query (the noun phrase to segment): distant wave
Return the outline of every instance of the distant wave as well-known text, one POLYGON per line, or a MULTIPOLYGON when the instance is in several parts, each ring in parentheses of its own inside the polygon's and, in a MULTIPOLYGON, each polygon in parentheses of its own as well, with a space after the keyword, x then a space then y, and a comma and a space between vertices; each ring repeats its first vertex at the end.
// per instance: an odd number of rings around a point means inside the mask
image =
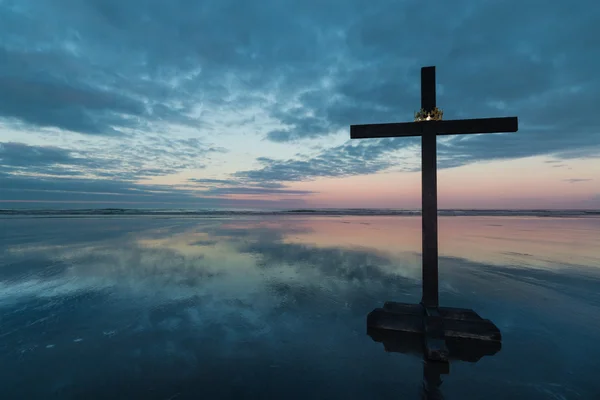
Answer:
MULTIPOLYGON (((247 215, 305 215, 328 216, 421 216, 421 210, 383 209, 303 209, 281 210, 221 210, 215 209, 193 210, 171 209, 135 209, 108 208, 104 209, 66 209, 62 210, 56 209, 0 209, 0 215, 45 216, 117 216, 121 215, 128 216, 144 215, 165 216, 224 216, 247 215)), ((466 210, 448 209, 438 211, 439 216, 524 216, 547 217, 600 217, 600 210, 466 210)))

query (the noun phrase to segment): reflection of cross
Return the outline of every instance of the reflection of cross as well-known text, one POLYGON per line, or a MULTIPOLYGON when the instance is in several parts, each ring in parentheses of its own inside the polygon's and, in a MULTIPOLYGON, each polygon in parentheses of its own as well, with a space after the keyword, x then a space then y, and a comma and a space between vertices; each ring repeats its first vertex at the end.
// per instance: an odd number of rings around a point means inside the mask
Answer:
POLYGON ((416 122, 357 125, 351 125, 351 139, 421 136, 422 146, 422 288, 422 305, 427 308, 438 308, 438 250, 437 227, 437 176, 436 153, 436 135, 468 134, 506 132, 515 132, 519 129, 517 117, 454 120, 442 121, 441 114, 436 106, 435 67, 422 67, 421 72, 421 112, 415 117, 416 122))

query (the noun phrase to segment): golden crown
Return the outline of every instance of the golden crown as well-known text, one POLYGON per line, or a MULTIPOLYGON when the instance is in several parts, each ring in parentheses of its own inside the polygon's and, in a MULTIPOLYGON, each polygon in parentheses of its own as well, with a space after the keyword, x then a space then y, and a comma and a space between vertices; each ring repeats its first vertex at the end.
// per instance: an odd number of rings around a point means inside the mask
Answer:
POLYGON ((419 112, 415 113, 415 122, 424 121, 438 120, 442 120, 443 115, 443 111, 435 107, 430 111, 428 112, 423 109, 422 108, 419 112))

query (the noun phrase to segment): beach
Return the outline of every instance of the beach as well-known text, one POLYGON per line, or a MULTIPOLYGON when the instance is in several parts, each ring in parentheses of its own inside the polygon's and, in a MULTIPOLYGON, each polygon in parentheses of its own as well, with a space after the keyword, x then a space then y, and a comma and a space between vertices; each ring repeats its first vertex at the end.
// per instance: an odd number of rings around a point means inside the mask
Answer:
MULTIPOLYGON (((366 314, 388 301, 419 303, 421 291, 421 218, 414 215, 283 215, 279 214, 171 215, 4 216, 0 222, 0 391, 5 399, 98 398, 194 399, 199 398, 346 398, 419 399, 424 362, 417 356, 389 353, 366 334, 366 314)), ((475 363, 453 362, 441 388, 447 398, 526 399, 591 399, 600 397, 600 383, 595 376, 600 352, 597 342, 600 332, 600 218, 571 216, 501 215, 439 216, 440 306, 471 308, 497 325, 502 334, 502 350, 475 363)))

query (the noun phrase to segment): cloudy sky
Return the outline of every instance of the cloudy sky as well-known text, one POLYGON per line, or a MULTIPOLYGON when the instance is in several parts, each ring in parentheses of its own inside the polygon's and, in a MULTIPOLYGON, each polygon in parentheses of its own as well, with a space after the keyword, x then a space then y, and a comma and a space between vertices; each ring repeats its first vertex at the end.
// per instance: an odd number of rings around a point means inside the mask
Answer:
POLYGON ((438 142, 439 192, 441 208, 600 208, 600 125, 594 116, 600 99, 600 27, 600 7, 595 0, 584 0, 575 7, 570 1, 506 0, 436 2, 343 0, 0 0, 0 207, 119 207, 216 208, 367 207, 418 208, 420 204, 420 143, 418 138, 349 140, 350 124, 410 121, 420 105, 420 66, 436 65, 438 101, 446 119, 519 116, 518 133, 439 137, 438 142))

